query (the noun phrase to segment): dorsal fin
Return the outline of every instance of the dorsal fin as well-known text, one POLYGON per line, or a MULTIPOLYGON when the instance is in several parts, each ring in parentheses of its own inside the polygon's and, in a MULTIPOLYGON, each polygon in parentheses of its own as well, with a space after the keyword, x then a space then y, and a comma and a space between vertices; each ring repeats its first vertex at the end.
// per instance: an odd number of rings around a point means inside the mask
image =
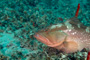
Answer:
POLYGON ((72 24, 70 25, 76 28, 85 29, 87 33, 88 32, 89 34, 90 30, 90 26, 88 27, 86 26, 82 23, 80 21, 77 17, 78 17, 80 6, 80 5, 79 3, 76 11, 75 17, 71 18, 67 21, 65 21, 71 23, 68 25, 72 24))
POLYGON ((68 22, 75 28, 87 30, 85 31, 89 33, 90 31, 90 27, 85 26, 84 24, 80 22, 80 20, 76 17, 74 17, 66 21, 70 21, 68 22))
POLYGON ((74 18, 69 19, 69 23, 73 25, 74 27, 74 25, 78 27, 78 28, 82 28, 85 29, 87 27, 82 23, 81 23, 79 19, 76 17, 72 17, 74 18))

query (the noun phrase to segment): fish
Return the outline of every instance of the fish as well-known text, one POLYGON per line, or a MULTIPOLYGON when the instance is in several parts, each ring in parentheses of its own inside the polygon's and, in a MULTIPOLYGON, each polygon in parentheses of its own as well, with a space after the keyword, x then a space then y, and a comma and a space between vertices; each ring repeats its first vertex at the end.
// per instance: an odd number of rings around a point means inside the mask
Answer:
POLYGON ((35 33, 34 37, 39 41, 47 45, 47 46, 55 48, 66 53, 72 53, 83 50, 85 48, 87 48, 90 52, 90 27, 88 27, 82 24, 78 18, 77 15, 78 17, 78 13, 80 6, 80 4, 78 4, 78 7, 75 17, 69 19, 63 23, 61 23, 55 24, 50 26, 35 33))

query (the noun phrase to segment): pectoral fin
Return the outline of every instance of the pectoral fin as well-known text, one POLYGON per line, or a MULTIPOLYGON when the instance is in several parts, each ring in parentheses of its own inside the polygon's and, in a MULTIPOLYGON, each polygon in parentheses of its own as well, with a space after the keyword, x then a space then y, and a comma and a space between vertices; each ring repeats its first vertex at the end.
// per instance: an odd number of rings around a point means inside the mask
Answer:
POLYGON ((66 41, 62 44, 64 45, 63 51, 67 53, 69 53, 76 52, 78 49, 78 44, 74 41, 66 41))

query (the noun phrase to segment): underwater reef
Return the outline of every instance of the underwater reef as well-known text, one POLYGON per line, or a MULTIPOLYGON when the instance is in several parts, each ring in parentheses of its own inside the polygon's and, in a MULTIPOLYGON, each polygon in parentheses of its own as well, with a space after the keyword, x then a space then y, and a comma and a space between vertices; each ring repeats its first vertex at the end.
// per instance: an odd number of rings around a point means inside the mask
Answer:
POLYGON ((83 49, 82 51, 78 51, 73 53, 66 54, 68 53, 63 53, 63 52, 51 47, 49 47, 46 45, 38 41, 37 40, 33 35, 38 31, 43 29, 49 26, 54 24, 63 23, 70 18, 74 17, 77 9, 77 6, 80 2, 80 8, 78 18, 83 25, 87 27, 90 27, 90 1, 88 0, 77 0, 79 1, 73 0, 41 0, 1 0, 0 3, 0 60, 36 60, 34 59, 39 60, 85 60, 87 59, 88 49, 83 49))

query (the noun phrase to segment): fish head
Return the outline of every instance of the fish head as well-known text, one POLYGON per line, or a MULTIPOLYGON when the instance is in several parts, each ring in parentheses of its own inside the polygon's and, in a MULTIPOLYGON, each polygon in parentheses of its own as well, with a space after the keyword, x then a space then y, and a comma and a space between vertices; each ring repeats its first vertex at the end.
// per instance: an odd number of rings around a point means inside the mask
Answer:
POLYGON ((55 47, 53 48, 61 49, 61 47, 57 48, 59 47, 56 47, 62 45, 64 41, 65 41, 67 36, 68 36, 66 33, 61 30, 56 30, 47 32, 45 31, 37 32, 34 36, 37 40, 45 44, 50 47, 55 47))
POLYGON ((66 27, 63 26, 62 27, 58 27, 59 29, 56 28, 53 28, 52 30, 50 26, 50 29, 47 29, 50 30, 50 31, 47 32, 47 31, 40 31, 40 32, 38 32, 34 36, 39 41, 47 45, 47 46, 52 47, 62 51, 66 53, 72 53, 78 51, 79 49, 78 49, 78 43, 76 41, 78 40, 76 37, 74 38, 74 37, 70 36, 70 34, 64 30, 69 30, 66 27), (50 30, 51 29, 51 30, 50 30))
POLYGON ((59 43, 62 41, 64 41, 67 36, 67 34, 60 30, 55 30, 57 31, 44 32, 46 31, 36 33, 34 36, 36 39, 45 44, 49 46, 59 43))

